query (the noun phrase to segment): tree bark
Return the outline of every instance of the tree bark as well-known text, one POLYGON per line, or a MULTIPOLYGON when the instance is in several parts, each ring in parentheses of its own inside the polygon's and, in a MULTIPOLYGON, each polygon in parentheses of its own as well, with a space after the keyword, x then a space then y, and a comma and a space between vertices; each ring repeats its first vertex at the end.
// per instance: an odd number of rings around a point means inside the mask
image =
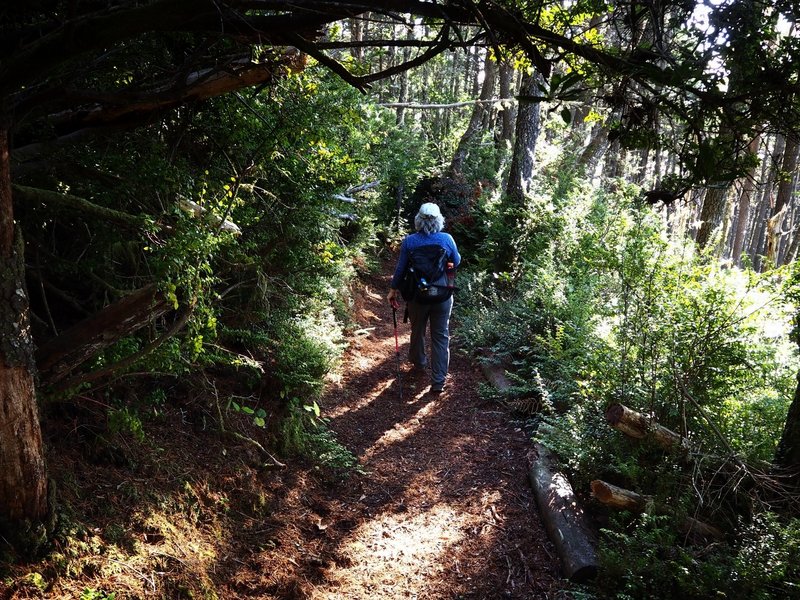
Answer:
POLYGON ((605 126, 597 122, 592 130, 589 141, 582 151, 578 160, 579 164, 583 165, 587 175, 592 176, 597 166, 598 161, 608 147, 608 132, 605 126))
MULTIPOLYGON (((396 124, 401 128, 405 122, 405 106, 402 105, 408 101, 409 89, 409 79, 407 71, 403 71, 400 75, 400 81, 398 99, 398 105, 396 115, 396 124)), ((410 57, 410 48, 407 47, 403 49, 403 63, 409 62, 410 57)), ((414 39, 414 31, 413 27, 407 27, 406 38, 409 42, 414 39)))
POLYGON ((800 150, 800 137, 790 133, 786 138, 786 143, 780 170, 778 187, 772 212, 768 221, 767 250, 767 267, 777 266, 781 264, 780 255, 781 244, 783 237, 783 226, 787 214, 791 213, 795 178, 798 162, 798 154, 800 150))
POLYGON ((536 82, 542 78, 538 73, 524 73, 520 88, 520 100, 516 119, 514 147, 501 206, 502 232, 503 238, 498 241, 495 262, 498 271, 512 271, 518 255, 515 240, 520 224, 524 218, 526 199, 532 184, 535 161, 535 148, 540 129, 540 118, 541 102, 537 99, 541 94, 536 82))
POLYGON ((536 82, 542 78, 537 72, 524 74, 520 91, 520 100, 516 124, 514 149, 506 189, 506 194, 509 204, 516 206, 523 206, 526 195, 530 190, 535 162, 535 153, 536 143, 540 130, 540 115, 541 105, 540 101, 530 99, 541 95, 536 82))
POLYGON ((780 171, 778 188, 774 205, 771 216, 775 216, 790 204, 792 195, 794 174, 797 169, 798 159, 798 153, 800 150, 800 137, 791 134, 786 136, 786 141, 780 171))
POLYGON ((515 108, 512 100, 512 87, 513 67, 506 59, 499 64, 499 92, 500 98, 504 100, 501 115, 501 123, 500 140, 510 146, 514 137, 514 126, 515 108))
POLYGON ((720 226, 727 206, 727 197, 730 185, 727 183, 721 183, 716 186, 708 188, 706 192, 700 216, 701 225, 696 237, 696 243, 702 248, 706 247, 712 235, 720 226))
POLYGON ((47 480, 34 379, 35 372, 34 347, 30 332, 28 299, 24 275, 23 245, 21 235, 14 225, 7 128, 0 126, 0 466, 0 528, 7 537, 20 545, 28 545, 35 540, 21 540, 22 536, 41 535, 40 527, 47 515, 47 480))
POLYGON ((785 136, 778 134, 776 138, 775 144, 771 154, 771 159, 765 161, 768 170, 759 205, 759 211, 754 223, 750 248, 750 253, 753 266, 756 271, 762 271, 762 255, 765 241, 767 221, 774 205, 773 188, 778 175, 778 165, 782 160, 786 140, 785 136))

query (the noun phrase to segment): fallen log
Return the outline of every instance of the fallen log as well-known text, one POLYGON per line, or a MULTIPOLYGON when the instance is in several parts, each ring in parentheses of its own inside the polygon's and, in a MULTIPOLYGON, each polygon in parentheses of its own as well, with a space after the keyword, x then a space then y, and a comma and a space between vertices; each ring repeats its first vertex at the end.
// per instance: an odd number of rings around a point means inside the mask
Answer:
MULTIPOLYGON (((593 480, 590 485, 593 497, 603 504, 612 508, 639 513, 653 510, 660 514, 671 514, 674 512, 667 506, 654 506, 652 497, 639 494, 600 480, 593 480)), ((714 526, 689 516, 683 518, 678 530, 688 538, 696 542, 707 541, 718 541, 724 539, 724 533, 714 526)))
POLYGON ((172 302, 156 289, 155 285, 149 285, 134 292, 75 325, 39 348, 36 355, 39 372, 43 382, 47 384, 53 384, 69 376, 72 371, 91 358, 123 337, 136 331, 174 309, 172 302))
MULTIPOLYGON (((596 576, 599 566, 599 562, 590 529, 586 521, 586 517, 566 477, 555 469, 557 461, 548 449, 537 443, 535 447, 537 457, 529 467, 529 478, 539 510, 540 517, 562 563, 562 569, 566 577, 577 583, 584 582, 596 576)), ((503 366, 489 361, 481 361, 481 366, 487 379, 499 391, 504 392, 513 386, 503 366)))
POLYGON ((643 512, 652 498, 624 489, 601 480, 593 480, 590 484, 592 496, 602 503, 613 508, 635 512, 643 512))
POLYGON ((617 403, 609 406, 605 413, 606 421, 614 428, 631 437, 638 439, 651 439, 666 450, 675 447, 687 448, 687 441, 678 434, 667 428, 660 425, 650 418, 621 404, 617 403))
POLYGON ((486 379, 497 389, 500 391, 505 391, 512 387, 512 384, 505 372, 505 368, 503 365, 492 362, 491 363, 492 357, 489 353, 484 358, 488 360, 481 360, 479 363, 486 379))
POLYGON ((724 539, 724 533, 719 529, 709 524, 694 518, 686 516, 679 529, 687 538, 697 542, 720 541, 724 539))
POLYGON ((530 466, 529 476, 541 517, 550 538, 562 562, 564 574, 573 582, 584 582, 596 576, 599 564, 590 529, 586 521, 586 517, 575 496, 571 486, 564 475, 555 470, 556 461, 552 454, 541 444, 535 444, 538 457, 530 466))

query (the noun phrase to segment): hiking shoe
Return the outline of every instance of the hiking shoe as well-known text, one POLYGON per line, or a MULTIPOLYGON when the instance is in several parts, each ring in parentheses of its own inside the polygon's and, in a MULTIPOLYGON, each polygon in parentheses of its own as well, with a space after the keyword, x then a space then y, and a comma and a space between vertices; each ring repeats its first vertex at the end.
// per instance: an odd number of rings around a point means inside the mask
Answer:
POLYGON ((430 392, 434 394, 439 394, 443 392, 444 390, 444 383, 435 383, 431 385, 430 392))

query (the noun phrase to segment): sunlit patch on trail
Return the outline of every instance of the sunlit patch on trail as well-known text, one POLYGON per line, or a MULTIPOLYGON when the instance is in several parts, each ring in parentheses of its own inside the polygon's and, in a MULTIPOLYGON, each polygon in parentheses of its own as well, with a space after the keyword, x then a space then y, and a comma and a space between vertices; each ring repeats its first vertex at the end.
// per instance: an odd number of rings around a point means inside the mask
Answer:
MULTIPOLYGON (((405 399, 406 404, 411 405, 415 404, 421 400, 428 398, 428 390, 424 387, 421 389, 416 391, 412 394, 409 394, 407 399, 405 399)), ((406 393, 404 389, 404 394, 406 393)))
POLYGON ((384 514, 359 526, 343 544, 343 553, 348 559, 348 567, 335 567, 327 573, 330 583, 327 590, 318 589, 312 598, 329 600, 347 598, 391 598, 414 597, 434 585, 444 572, 453 568, 452 548, 463 541, 470 529, 468 521, 470 515, 458 512, 451 506, 439 504, 422 513, 384 514))
POLYGON ((403 441, 415 433, 422 424, 423 419, 427 417, 436 404, 435 402, 430 402, 425 404, 413 415, 404 422, 395 424, 393 428, 386 431, 383 434, 371 447, 366 450, 363 456, 365 460, 369 459, 377 452, 384 449, 389 446, 403 441))
POLYGON ((327 411, 326 415, 329 419, 334 420, 351 412, 364 409, 383 394, 394 384, 394 380, 390 379, 382 382, 368 394, 359 400, 352 404, 345 404, 327 411))

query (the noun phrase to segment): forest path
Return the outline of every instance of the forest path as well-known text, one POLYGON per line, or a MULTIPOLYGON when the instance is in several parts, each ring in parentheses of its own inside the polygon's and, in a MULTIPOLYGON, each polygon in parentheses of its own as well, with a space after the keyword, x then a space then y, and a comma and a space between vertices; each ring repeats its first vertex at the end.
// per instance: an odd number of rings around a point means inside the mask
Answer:
POLYGON ((409 328, 398 311, 401 364, 399 379, 391 308, 385 300, 389 275, 379 274, 366 281, 356 299, 355 322, 338 379, 330 383, 320 405, 338 439, 357 456, 364 472, 351 474, 343 481, 327 481, 309 470, 275 510, 282 529, 280 549, 287 556, 281 568, 265 564, 272 572, 273 589, 281 597, 354 600, 365 599, 552 598, 559 586, 557 559, 541 524, 527 479, 526 455, 531 449, 526 434, 499 407, 481 400, 477 391, 483 377, 453 343, 449 385, 441 396, 428 393, 428 379, 411 376, 406 360, 409 328))

